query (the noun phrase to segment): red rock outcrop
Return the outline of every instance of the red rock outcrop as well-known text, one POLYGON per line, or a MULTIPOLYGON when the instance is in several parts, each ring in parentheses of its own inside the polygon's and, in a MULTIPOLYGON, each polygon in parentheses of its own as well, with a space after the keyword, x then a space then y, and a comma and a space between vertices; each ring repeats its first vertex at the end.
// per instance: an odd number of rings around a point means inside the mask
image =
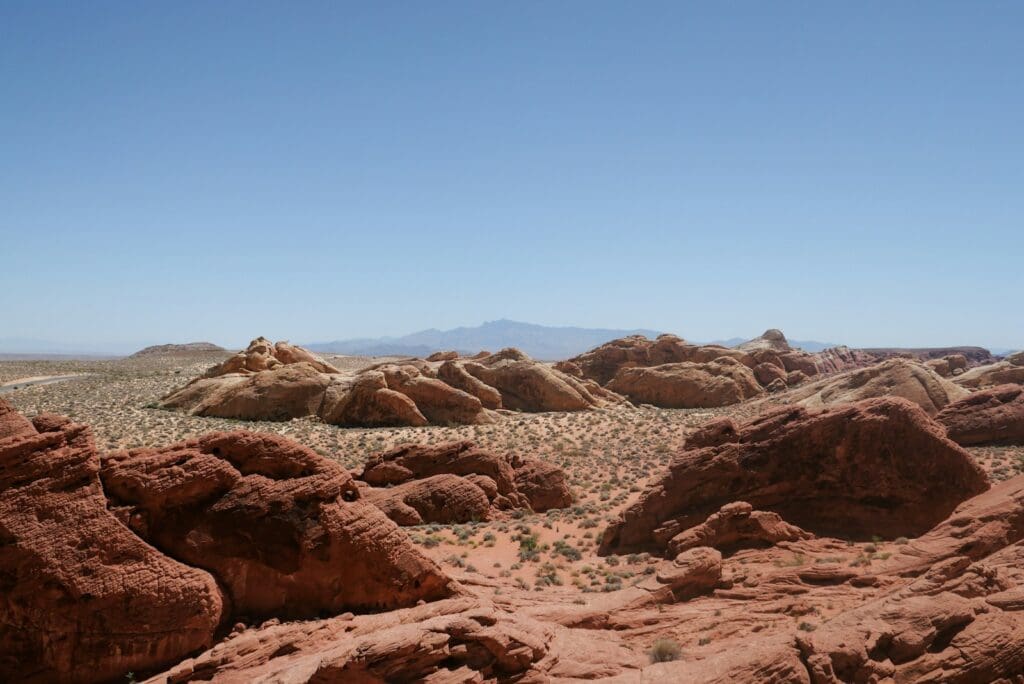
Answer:
POLYGON ((285 365, 304 363, 321 373, 334 374, 339 373, 338 369, 322 360, 307 350, 284 341, 272 343, 262 336, 251 341, 247 349, 236 354, 222 363, 210 368, 204 376, 208 378, 237 373, 246 374, 273 370, 285 365))
POLYGON ((936 421, 945 426, 950 439, 964 446, 1010 444, 1024 444, 1024 385, 1006 384, 976 392, 964 399, 947 406, 936 416, 936 421))
POLYGON ((28 421, 14 419, 9 407, 0 400, 5 436, 0 439, 0 652, 0 681, 87 682, 122 679, 125 672, 150 670, 175 663, 195 651, 210 646, 226 605, 213 577, 203 571, 179 563, 157 552, 122 525, 108 510, 98 476, 99 460, 89 428, 51 417, 40 422, 41 434, 28 421))
POLYGON ((922 364, 908 359, 895 358, 864 368, 814 382, 806 385, 787 396, 792 400, 809 407, 819 407, 832 404, 853 402, 871 398, 888 397, 901 397, 915 403, 932 417, 947 405, 967 396, 967 392, 961 387, 943 378, 922 364))
MULTIPOLYGON (((149 681, 181 684, 204 681, 229 682, 286 682, 295 684, 317 682, 421 682, 435 684, 450 684, 489 681, 543 681, 559 659, 548 653, 554 639, 554 626, 498 609, 486 601, 474 598, 457 598, 378 615, 344 616, 326 620, 271 625, 236 633, 215 648, 177 666, 149 681)), ((571 653, 564 653, 561 659, 572 661, 571 653)))
POLYGON ((735 502, 726 505, 710 516, 702 523, 679 533, 668 542, 669 556, 697 547, 710 547, 726 552, 744 548, 773 545, 779 542, 813 538, 811 534, 786 522, 776 513, 756 510, 747 502, 735 502))
POLYGON ((413 401, 417 408, 431 423, 444 425, 451 424, 478 424, 491 422, 490 415, 485 411, 481 401, 475 396, 454 387, 437 378, 426 376, 411 364, 401 366, 385 366, 380 368, 389 389, 399 392, 413 401))
POLYGON ((196 378, 182 388, 164 397, 160 402, 163 408, 185 411, 192 415, 250 420, 265 420, 280 421, 316 415, 322 404, 325 392, 334 376, 321 372, 308 363, 276 364, 272 369, 256 372, 241 372, 196 378))
POLYGON ((956 377, 954 381, 958 384, 970 388, 982 388, 1005 384, 1024 384, 1024 352, 1019 352, 1001 361, 973 368, 956 377))
POLYGON ((623 367, 608 384, 608 389, 627 397, 635 403, 649 404, 664 408, 703 408, 730 405, 759 395, 764 391, 749 367, 729 357, 722 357, 707 363, 676 363, 647 367, 623 367))
POLYGON ((411 398, 389 387, 384 373, 378 370, 370 370, 362 373, 348 383, 332 383, 327 387, 319 412, 320 417, 327 423, 343 426, 379 427, 408 426, 417 427, 427 425, 428 421, 411 398))
POLYGON ((573 503, 574 497, 567 483, 563 470, 554 464, 542 460, 513 457, 512 462, 514 466, 515 486, 519 493, 526 498, 532 510, 536 512, 545 512, 552 509, 565 508, 573 503))
POLYGON ((503 409, 501 393, 496 389, 488 385, 467 372, 462 364, 447 361, 440 366, 437 373, 438 378, 453 387, 476 397, 486 409, 503 409))
POLYGON ((942 377, 946 378, 963 373, 968 367, 968 360, 963 354, 955 354, 936 359, 932 359, 925 361, 924 365, 931 369, 942 377))
POLYGON ((104 458, 101 471, 104 488, 113 508, 131 529, 163 552, 185 563, 208 570, 227 588, 236 614, 252 616, 307 617, 350 610, 382 610, 449 596, 448 580, 435 564, 419 554, 405 535, 372 504, 360 500, 359 489, 345 468, 296 443, 276 435, 234 432, 215 433, 163 448, 115 452, 104 458))
POLYGON ((361 490, 366 501, 376 506, 390 519, 402 527, 431 523, 454 524, 488 520, 491 516, 492 503, 485 489, 468 478, 449 474, 439 474, 385 488, 366 487, 361 490))
POLYGON ((606 530, 600 549, 603 554, 666 548, 671 538, 700 523, 727 503, 741 499, 760 509, 777 512, 787 521, 817 534, 835 534, 856 538, 920 534, 945 517, 961 501, 988 487, 985 475, 966 452, 945 437, 943 428, 930 420, 918 407, 903 399, 879 399, 814 411, 799 407, 778 409, 740 426, 720 427, 701 438, 707 446, 683 449, 673 460, 668 473, 651 487, 606 530))
POLYGON ((502 406, 507 409, 528 412, 557 411, 577 411, 623 403, 623 399, 609 392, 597 384, 568 375, 544 364, 536 362, 518 350, 507 349, 475 362, 467 361, 460 365, 470 375, 496 390, 500 394, 502 406))
POLYGON ((569 505, 573 500, 563 472, 557 466, 536 460, 502 456, 466 441, 431 446, 414 444, 404 445, 371 457, 357 478, 378 489, 364 490, 367 500, 380 506, 393 520, 403 525, 420 524, 424 522, 462 522, 488 519, 494 511, 521 508, 540 512, 569 505))
POLYGON ((613 340, 572 359, 556 364, 556 368, 570 374, 594 381, 603 386, 607 385, 622 368, 658 366, 673 363, 707 363, 722 357, 732 358, 752 368, 758 362, 746 352, 716 345, 693 345, 674 335, 662 334, 655 341, 639 335, 613 340))
POLYGON ((793 350, 782 331, 777 329, 769 329, 760 336, 739 345, 735 348, 745 351, 764 350, 769 350, 777 352, 788 352, 793 350))

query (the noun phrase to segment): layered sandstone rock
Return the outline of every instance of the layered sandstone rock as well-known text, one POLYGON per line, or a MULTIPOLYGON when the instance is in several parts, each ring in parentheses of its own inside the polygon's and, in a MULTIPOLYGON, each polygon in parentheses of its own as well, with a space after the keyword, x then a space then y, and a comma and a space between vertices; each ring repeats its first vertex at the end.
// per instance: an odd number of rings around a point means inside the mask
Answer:
POLYGON ((753 371, 745 365, 729 357, 722 357, 707 363, 677 363, 648 367, 634 367, 622 368, 608 384, 608 388, 631 399, 635 403, 649 404, 665 408, 703 408, 730 405, 756 396, 764 392, 753 371))
POLYGON ((739 345, 736 348, 744 351, 767 350, 778 352, 789 352, 793 349, 789 344, 785 336, 781 330, 775 329, 769 329, 760 336, 739 345))
POLYGON ((463 522, 488 519, 494 511, 521 508, 540 512, 569 505, 573 499, 562 471, 556 466, 536 460, 502 456, 465 440, 432 446, 412 444, 401 446, 370 458, 358 479, 378 489, 364 490, 367 500, 380 506, 393 520, 403 525, 421 524, 425 522, 463 522))
POLYGON ((359 489, 345 468, 294 442, 276 435, 237 432, 215 433, 167 447, 116 452, 103 459, 102 483, 113 508, 131 529, 161 551, 185 563, 208 570, 227 588, 235 613, 252 616, 306 617, 349 610, 382 610, 444 597, 450 593, 447 579, 436 565, 418 553, 403 533, 374 506, 360 499, 359 489))
POLYGON ((732 551, 742 548, 769 546, 781 542, 812 538, 811 534, 786 522, 775 512, 755 511, 748 502, 735 502, 726 505, 706 519, 703 523, 680 532, 668 542, 668 554, 677 554, 696 547, 710 547, 723 551, 732 551))
POLYGON ((653 485, 606 530, 601 546, 601 554, 664 549, 673 537, 699 524, 725 504, 740 499, 760 509, 777 512, 787 521, 815 533, 855 537, 917 535, 945 517, 958 503, 988 487, 985 475, 966 452, 945 437, 943 429, 928 418, 920 408, 903 399, 879 399, 814 411, 801 407, 778 409, 741 426, 720 426, 675 456, 668 473, 653 485))
POLYGON ((806 385, 789 396, 792 400, 809 407, 819 407, 833 404, 853 402, 871 398, 888 397, 901 397, 918 405, 932 417, 947 405, 967 396, 967 392, 961 387, 943 378, 919 362, 897 358, 806 385))
POLYGON ((946 427, 949 438, 963 446, 997 444, 1024 444, 1024 385, 1007 384, 975 392, 966 398, 945 407, 936 417, 937 421, 946 427))
POLYGON ((970 388, 982 388, 1005 384, 1024 384, 1024 352, 1019 352, 1001 361, 973 368, 954 378, 957 384, 970 388))
POLYGON ((123 679, 124 673, 165 667, 211 644, 227 606, 212 575, 164 556, 124 527, 108 510, 98 476, 99 460, 89 428, 50 416, 39 423, 42 433, 0 401, 0 515, 0 666, 1 681, 88 682, 123 679))
MULTIPOLYGON (((211 650, 156 677, 151 682, 189 682, 208 681, 241 682, 416 682, 448 684, 490 681, 542 681, 557 659, 548 654, 555 638, 554 627, 523 616, 505 612, 478 598, 457 598, 378 615, 346 616, 313 622, 280 624, 239 632, 211 650)), ((571 653, 561 656, 571 662, 571 653)))

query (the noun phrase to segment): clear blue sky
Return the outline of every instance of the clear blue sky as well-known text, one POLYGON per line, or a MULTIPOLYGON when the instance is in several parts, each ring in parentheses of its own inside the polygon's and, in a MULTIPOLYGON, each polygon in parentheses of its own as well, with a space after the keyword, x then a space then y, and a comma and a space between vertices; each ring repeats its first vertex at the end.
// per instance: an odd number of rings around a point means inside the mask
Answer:
POLYGON ((545 324, 664 329, 696 340, 754 335, 780 326, 790 337, 867 345, 1024 344, 1024 3, 498 2, 1 2, 0 10, 0 335, 96 346, 205 339, 235 346, 258 334, 301 341, 395 334, 509 318, 545 324))

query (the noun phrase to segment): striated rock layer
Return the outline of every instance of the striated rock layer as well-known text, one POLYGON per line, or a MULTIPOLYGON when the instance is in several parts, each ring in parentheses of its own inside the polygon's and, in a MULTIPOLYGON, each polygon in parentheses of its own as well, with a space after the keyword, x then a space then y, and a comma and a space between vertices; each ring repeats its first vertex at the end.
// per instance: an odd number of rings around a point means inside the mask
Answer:
POLYGON ((964 446, 1008 444, 1024 444, 1024 385, 1006 384, 976 392, 964 399, 945 407, 936 417, 937 422, 945 426, 950 439, 964 446))

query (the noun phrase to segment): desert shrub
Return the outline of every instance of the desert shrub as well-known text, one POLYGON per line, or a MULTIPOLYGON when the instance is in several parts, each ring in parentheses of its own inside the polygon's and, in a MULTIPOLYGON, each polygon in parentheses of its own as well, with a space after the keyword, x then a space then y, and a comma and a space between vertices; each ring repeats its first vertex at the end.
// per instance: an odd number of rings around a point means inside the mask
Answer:
POLYGON ((654 642, 650 652, 650 658, 652 663, 668 662, 676 660, 681 656, 682 651, 681 647, 676 641, 666 638, 662 638, 654 642))

